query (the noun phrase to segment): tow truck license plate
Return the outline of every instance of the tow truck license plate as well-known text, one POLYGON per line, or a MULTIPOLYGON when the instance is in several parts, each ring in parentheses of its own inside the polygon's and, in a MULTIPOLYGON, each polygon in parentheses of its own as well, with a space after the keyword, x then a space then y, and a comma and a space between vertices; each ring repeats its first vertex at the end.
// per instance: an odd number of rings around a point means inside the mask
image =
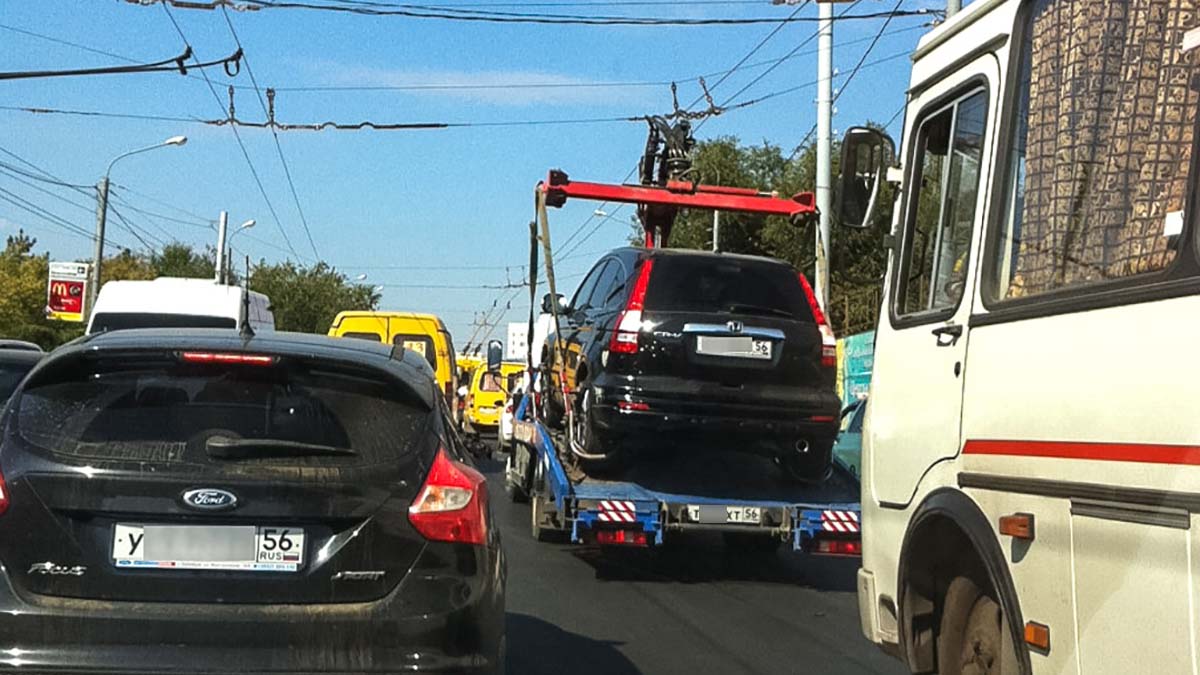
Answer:
POLYGON ((112 557, 115 566, 127 569, 182 569, 296 572, 303 565, 305 537, 304 529, 291 527, 168 525, 118 523, 114 525, 112 557))
POLYGON ((717 505, 688 505, 688 518, 693 522, 708 524, 761 524, 761 507, 751 506, 717 505))
POLYGON ((744 337, 696 336, 696 354, 740 358, 770 360, 772 358, 773 344, 771 340, 744 337))

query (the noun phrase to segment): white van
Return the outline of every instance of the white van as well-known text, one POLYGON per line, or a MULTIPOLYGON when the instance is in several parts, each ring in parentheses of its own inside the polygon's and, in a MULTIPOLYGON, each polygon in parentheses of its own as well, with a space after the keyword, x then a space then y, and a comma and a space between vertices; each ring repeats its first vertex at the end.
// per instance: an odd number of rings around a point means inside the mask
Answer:
MULTIPOLYGON (((87 334, 121 329, 185 327, 237 328, 242 309, 243 288, 218 284, 212 280, 162 277, 151 281, 110 281, 102 287, 87 327, 87 334)), ((254 331, 274 330, 275 324, 269 298, 261 293, 249 291, 248 323, 254 331)))

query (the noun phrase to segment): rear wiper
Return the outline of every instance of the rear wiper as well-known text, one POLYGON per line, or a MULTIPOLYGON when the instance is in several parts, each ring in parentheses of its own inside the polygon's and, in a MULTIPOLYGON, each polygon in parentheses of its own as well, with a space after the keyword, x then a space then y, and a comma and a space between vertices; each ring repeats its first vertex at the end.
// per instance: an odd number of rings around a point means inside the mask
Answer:
POLYGON ((354 456, 358 454, 354 449, 317 444, 271 439, 237 439, 220 436, 214 436, 206 441, 206 451, 210 457, 222 459, 239 459, 314 456, 354 456))
POLYGON ((728 311, 742 313, 766 315, 778 316, 790 318, 795 318, 794 313, 774 307, 735 303, 728 306, 728 311))

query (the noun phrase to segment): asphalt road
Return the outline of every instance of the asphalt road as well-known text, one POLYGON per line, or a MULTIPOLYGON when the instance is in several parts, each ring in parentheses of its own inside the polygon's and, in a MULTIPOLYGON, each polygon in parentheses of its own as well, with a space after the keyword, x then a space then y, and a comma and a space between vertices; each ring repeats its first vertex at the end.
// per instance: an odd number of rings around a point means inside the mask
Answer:
POLYGON ((859 631, 854 583, 856 559, 808 559, 785 552, 763 558, 725 553, 719 538, 693 538, 661 551, 623 549, 601 555, 598 550, 562 543, 536 543, 529 534, 529 505, 510 503, 504 493, 501 467, 488 463, 492 502, 508 556, 507 625, 510 673, 517 675, 598 675, 734 673, 903 673, 902 667, 865 640, 859 631))

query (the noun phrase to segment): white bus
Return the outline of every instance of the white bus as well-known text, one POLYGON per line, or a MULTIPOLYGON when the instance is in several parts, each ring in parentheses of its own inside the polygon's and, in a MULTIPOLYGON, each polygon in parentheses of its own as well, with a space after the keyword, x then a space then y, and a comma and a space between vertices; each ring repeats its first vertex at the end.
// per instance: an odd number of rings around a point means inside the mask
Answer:
POLYGON ((885 136, 860 127, 846 134, 839 214, 843 223, 869 227, 875 186, 891 182, 895 190, 885 304, 879 317, 862 459, 863 558, 857 582, 862 631, 917 673, 1197 673, 1200 655, 1200 416, 1193 407, 1200 399, 1200 258, 1196 228, 1198 57, 1200 2, 1187 0, 977 0, 923 38, 915 52, 900 153, 893 159, 885 136))

